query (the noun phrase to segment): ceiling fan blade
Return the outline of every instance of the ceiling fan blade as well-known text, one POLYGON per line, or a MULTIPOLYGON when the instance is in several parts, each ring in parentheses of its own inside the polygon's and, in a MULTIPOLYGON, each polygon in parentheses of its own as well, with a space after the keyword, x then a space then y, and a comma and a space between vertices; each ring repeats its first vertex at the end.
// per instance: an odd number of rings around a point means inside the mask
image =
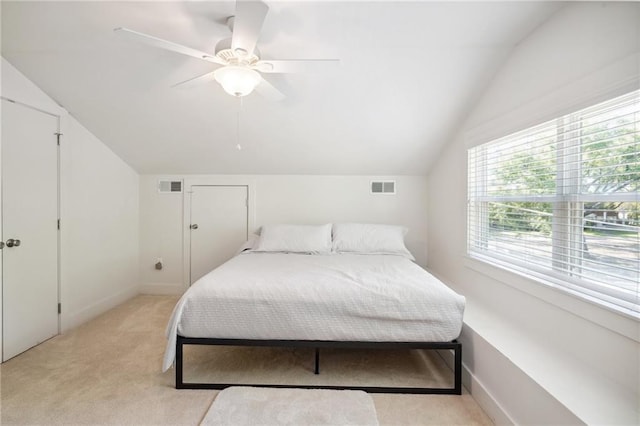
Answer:
POLYGON ((113 29, 115 33, 134 41, 139 42, 155 47, 171 51, 218 64, 225 65, 227 64, 225 62, 214 55, 194 49, 169 41, 164 40, 159 38, 122 27, 113 29))
POLYGON ((271 101, 275 101, 276 102, 281 101, 287 97, 274 86, 266 80, 263 77, 261 81, 255 88, 255 91, 259 93, 262 96, 271 101))
POLYGON ((174 88, 178 87, 183 88, 188 88, 208 83, 215 81, 214 76, 214 71, 198 76, 192 78, 175 84, 170 87, 174 88))
POLYGON ((261 1, 253 0, 236 0, 236 11, 233 24, 232 43, 232 50, 238 55, 244 55, 249 56, 253 54, 258 39, 269 8, 266 4, 261 1))
POLYGON ((311 59, 307 60, 264 60, 258 61, 254 67, 261 72, 268 73, 302 73, 321 72, 336 68, 340 65, 340 60, 336 59, 311 59))

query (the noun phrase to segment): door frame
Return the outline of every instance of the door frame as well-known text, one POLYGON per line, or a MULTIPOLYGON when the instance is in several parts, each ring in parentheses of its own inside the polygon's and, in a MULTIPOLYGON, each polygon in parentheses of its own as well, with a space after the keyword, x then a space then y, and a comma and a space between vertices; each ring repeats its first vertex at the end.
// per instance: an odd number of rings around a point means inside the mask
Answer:
POLYGON ((190 288, 190 259, 191 261, 190 236, 191 200, 191 195, 193 191, 192 186, 242 186, 247 188, 247 231, 249 235, 256 231, 256 210, 255 181, 250 178, 230 176, 211 176, 209 177, 187 178, 183 179, 183 217, 182 232, 183 236, 182 255, 183 260, 182 275, 182 286, 184 290, 190 288))
MULTIPOLYGON (((50 116, 56 118, 56 130, 52 138, 58 138, 56 152, 56 184, 57 192, 56 196, 57 204, 56 208, 58 220, 60 220, 61 210, 61 146, 59 137, 62 136, 61 129, 61 115, 50 112, 32 105, 9 98, 4 96, 0 96, 0 115, 2 108, 2 101, 12 103, 50 116)), ((3 308, 4 304, 3 263, 3 256, 0 252, 0 363, 4 362, 4 338, 3 333, 4 321, 3 323, 4 315, 3 308)), ((61 295, 61 233, 59 227, 56 234, 57 238, 56 244, 57 248, 56 270, 57 300, 58 306, 62 304, 61 295)), ((4 200, 2 189, 2 139, 0 136, 0 241, 4 241, 2 207, 4 200)), ((59 310, 57 318, 57 335, 61 334, 62 315, 59 310)))

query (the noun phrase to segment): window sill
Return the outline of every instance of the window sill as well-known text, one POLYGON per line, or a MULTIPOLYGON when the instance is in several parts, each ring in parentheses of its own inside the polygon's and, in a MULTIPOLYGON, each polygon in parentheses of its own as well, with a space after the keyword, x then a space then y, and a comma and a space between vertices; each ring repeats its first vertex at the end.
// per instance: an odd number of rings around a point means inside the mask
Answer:
POLYGON ((464 262, 465 266, 477 272, 495 279, 504 284, 535 297, 589 321, 640 343, 640 320, 630 315, 625 314, 616 310, 573 294, 562 288, 551 285, 519 271, 492 263, 486 262, 474 257, 466 256, 464 262))
MULTIPOLYGON (((531 380, 543 389, 585 424, 636 424, 638 418, 637 393, 630 392, 581 362, 552 346, 526 337, 521 331, 472 300, 467 300, 463 332, 470 340, 474 334, 481 338, 507 359, 531 380)), ((470 371, 475 375, 482 372, 470 371)), ((508 415, 516 414, 506 411, 508 415)))

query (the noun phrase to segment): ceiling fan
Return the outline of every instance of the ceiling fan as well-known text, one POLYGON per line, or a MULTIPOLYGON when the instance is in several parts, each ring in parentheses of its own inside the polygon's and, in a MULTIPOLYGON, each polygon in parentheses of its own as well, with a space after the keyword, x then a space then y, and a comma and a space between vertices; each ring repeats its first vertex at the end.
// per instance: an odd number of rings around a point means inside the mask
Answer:
POLYGON ((232 36, 218 42, 215 47, 215 54, 204 52, 126 28, 120 27, 113 30, 118 34, 145 44, 204 60, 222 66, 205 74, 182 82, 175 85, 200 83, 214 80, 221 84, 224 90, 232 96, 241 97, 250 94, 254 89, 263 96, 272 100, 282 100, 285 96, 260 74, 265 73, 291 73, 304 71, 319 65, 334 65, 340 62, 336 59, 278 60, 264 60, 256 46, 265 19, 269 8, 265 3, 259 0, 237 0, 235 15, 227 18, 227 24, 232 32, 232 36))

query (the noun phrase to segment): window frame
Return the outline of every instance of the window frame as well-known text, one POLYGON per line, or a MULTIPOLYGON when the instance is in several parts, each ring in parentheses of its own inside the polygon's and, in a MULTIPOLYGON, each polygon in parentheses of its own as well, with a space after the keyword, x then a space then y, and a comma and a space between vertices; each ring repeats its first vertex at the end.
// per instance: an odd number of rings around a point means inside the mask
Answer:
MULTIPOLYGON (((550 202, 555 203, 553 210, 560 209, 570 213, 562 216, 554 214, 553 227, 575 228, 580 231, 569 233, 569 238, 560 238, 557 232, 552 232, 552 246, 554 251, 561 247, 570 251, 583 234, 583 214, 585 201, 597 198, 616 199, 628 199, 634 202, 640 201, 638 192, 627 194, 603 195, 581 194, 579 190, 557 191, 555 195, 541 195, 533 198, 529 195, 519 196, 488 196, 481 185, 471 186, 472 173, 477 181, 486 182, 487 168, 471 168, 470 151, 483 148, 504 137, 495 137, 490 140, 467 147, 467 203, 466 256, 474 262, 467 262, 467 266, 485 273, 490 270, 485 267, 478 268, 477 261, 520 275, 527 280, 546 286, 623 315, 636 321, 640 321, 640 288, 636 288, 635 295, 623 295, 623 290, 604 291, 601 285, 592 286, 587 279, 576 279, 568 274, 556 271, 555 266, 550 269, 531 265, 525 261, 519 261, 496 252, 492 252, 475 247, 477 240, 470 237, 474 221, 476 228, 489 226, 489 208, 474 208, 471 202, 486 203, 499 200, 521 202, 550 202), (476 174, 485 174, 476 179, 476 174)), ((574 113, 561 113, 539 125, 529 126, 519 131, 511 132, 506 136, 527 132, 554 121, 559 125, 566 119, 578 132, 582 114, 602 101, 598 101, 574 113)), ((557 167, 557 174, 563 173, 561 188, 569 186, 580 188, 582 176, 581 170, 566 170, 562 167, 557 167)), ((582 143, 579 138, 567 138, 567 142, 574 144, 570 147, 578 156, 582 143)), ((571 158, 564 158, 562 165, 572 164, 574 168, 581 163, 571 158)), ((556 159, 566 152, 557 147, 554 151, 556 159)), ((636 89, 626 94, 640 97, 640 92, 636 89)), ((556 255, 552 255, 551 263, 558 261, 556 255)), ((571 265, 567 264, 565 269, 570 270, 571 265)), ((621 95, 611 96, 611 100, 621 95)), ((556 184, 560 178, 556 176, 556 184)), ((559 139, 558 144, 564 142, 559 139)))

